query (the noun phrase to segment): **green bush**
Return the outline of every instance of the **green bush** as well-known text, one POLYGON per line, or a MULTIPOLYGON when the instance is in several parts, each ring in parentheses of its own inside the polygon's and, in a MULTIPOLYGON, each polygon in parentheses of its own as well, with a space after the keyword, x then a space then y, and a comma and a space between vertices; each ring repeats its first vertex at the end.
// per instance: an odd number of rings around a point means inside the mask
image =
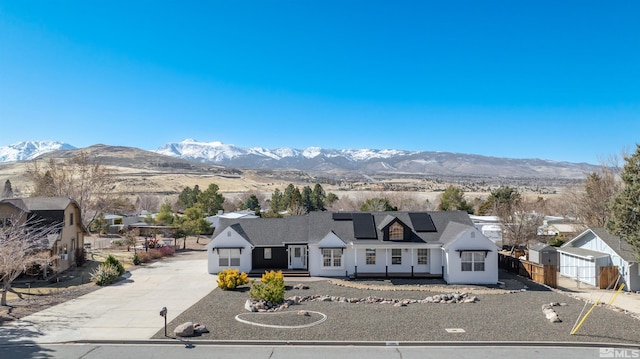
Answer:
POLYGON ((132 261, 134 265, 140 265, 142 262, 142 260, 138 254, 136 254, 138 253, 134 254, 132 261))
POLYGON ((281 271, 276 272, 274 271, 264 273, 260 283, 252 282, 249 294, 252 299, 262 300, 276 304, 284 301, 285 291, 284 277, 281 271))
POLYGON ((117 270, 118 276, 124 275, 125 271, 123 264, 117 259, 112 255, 109 255, 103 264, 108 264, 114 266, 117 270))
POLYGON ((96 268, 91 274, 91 280, 96 284, 101 286, 108 285, 114 282, 119 276, 117 267, 111 264, 105 262, 96 268))
POLYGON ((226 269, 218 273, 218 278, 217 282, 219 287, 224 290, 232 290, 242 285, 249 283, 249 280, 247 274, 243 272, 241 273, 236 269, 226 269))

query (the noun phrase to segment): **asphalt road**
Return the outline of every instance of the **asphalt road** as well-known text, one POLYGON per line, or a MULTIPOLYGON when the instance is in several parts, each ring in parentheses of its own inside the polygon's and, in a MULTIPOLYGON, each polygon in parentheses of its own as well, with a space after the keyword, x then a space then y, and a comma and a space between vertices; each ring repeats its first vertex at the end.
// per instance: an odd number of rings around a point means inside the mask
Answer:
POLYGON ((405 359, 444 358, 465 358, 490 359, 506 357, 523 359, 548 358, 583 359, 613 357, 640 358, 640 349, 631 347, 620 347, 616 348, 606 347, 560 346, 431 346, 424 347, 408 346, 350 346, 346 345, 332 346, 228 346, 196 344, 192 346, 180 344, 122 344, 118 345, 84 344, 48 344, 42 345, 0 346, 0 358, 66 358, 101 359, 124 358, 179 358, 183 359, 208 358, 263 359, 339 358, 362 359, 393 358, 405 359))

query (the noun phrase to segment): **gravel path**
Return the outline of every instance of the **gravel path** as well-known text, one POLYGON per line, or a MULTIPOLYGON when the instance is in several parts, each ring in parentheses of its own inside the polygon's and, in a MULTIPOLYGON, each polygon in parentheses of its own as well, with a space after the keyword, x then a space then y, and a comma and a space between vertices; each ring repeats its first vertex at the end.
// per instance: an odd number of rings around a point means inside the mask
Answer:
MULTIPOLYGON (((171 334, 176 325, 189 321, 203 323, 211 332, 193 339, 198 340, 265 340, 288 341, 528 341, 622 343, 640 343, 640 320, 599 306, 595 309, 576 335, 569 334, 584 305, 581 301, 530 282, 520 283, 520 287, 529 286, 529 290, 497 290, 481 287, 464 287, 480 299, 475 303, 447 304, 425 303, 410 304, 405 307, 395 307, 390 304, 359 304, 328 302, 305 302, 290 307, 287 312, 296 312, 300 310, 321 312, 327 316, 326 321, 306 328, 290 329, 262 327, 239 322, 235 318, 237 314, 248 313, 243 307, 248 297, 248 288, 235 291, 224 291, 216 289, 169 324, 168 329, 171 334), (562 302, 568 305, 554 307, 562 322, 552 323, 545 319, 541 306, 552 302, 562 302), (464 333, 449 333, 446 329, 463 329, 464 333)), ((333 284, 328 280, 304 283, 309 286, 308 290, 288 290, 286 296, 324 295, 360 298, 375 296, 393 299, 421 299, 438 293, 428 292, 422 287, 418 290, 409 290, 405 287, 400 290, 368 290, 333 284)), ((437 289, 451 289, 441 294, 457 292, 456 287, 436 286, 437 289)), ((269 318, 255 321, 274 323, 280 319, 269 318)), ((506 281, 513 287, 519 282, 510 277, 506 281)), ((153 338, 163 339, 164 331, 159 331, 153 338)), ((290 324, 285 316, 280 316, 283 325, 290 324)), ((296 281, 289 281, 286 285, 295 285, 296 281)))

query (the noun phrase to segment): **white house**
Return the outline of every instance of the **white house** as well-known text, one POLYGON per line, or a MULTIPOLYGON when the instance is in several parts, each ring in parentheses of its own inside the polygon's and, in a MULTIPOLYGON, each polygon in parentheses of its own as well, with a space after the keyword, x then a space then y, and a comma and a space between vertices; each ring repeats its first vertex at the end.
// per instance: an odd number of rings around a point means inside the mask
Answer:
POLYGON ((245 272, 259 273, 271 269, 299 272, 314 276, 339 277, 345 276, 356 277, 370 276, 385 277, 442 277, 449 283, 492 284, 498 283, 498 247, 475 228, 465 212, 453 211, 449 212, 405 212, 343 213, 315 212, 302 216, 293 216, 281 219, 222 219, 207 247, 209 255, 209 272, 213 274, 227 268, 237 268, 245 272))
POLYGON ((600 283, 600 267, 616 266, 621 277, 621 283, 625 283, 625 289, 631 291, 640 291, 640 269, 630 244, 619 237, 610 234, 603 228, 589 228, 559 248, 560 260, 560 274, 567 277, 595 286, 607 287, 609 283, 600 283))

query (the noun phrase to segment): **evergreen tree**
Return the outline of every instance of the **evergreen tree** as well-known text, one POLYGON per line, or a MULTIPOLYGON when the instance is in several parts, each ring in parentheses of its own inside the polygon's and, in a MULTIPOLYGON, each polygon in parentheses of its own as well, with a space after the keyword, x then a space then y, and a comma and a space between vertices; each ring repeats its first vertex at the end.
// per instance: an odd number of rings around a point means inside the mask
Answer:
POLYGON ((197 199, 197 206, 206 214, 211 215, 215 215, 218 211, 223 209, 223 205, 225 198, 218 192, 219 188, 216 184, 211 183, 206 190, 198 194, 197 199))
POLYGON ((609 216, 606 227, 609 232, 620 237, 632 246, 636 259, 640 262, 640 145, 636 145, 636 151, 631 155, 624 158, 626 162, 620 174, 623 183, 623 187, 621 191, 613 197, 609 203, 609 216))
POLYGON ((294 192, 295 194, 297 188, 292 184, 289 184, 285 189, 283 193, 283 205, 282 209, 285 210, 285 209, 289 209, 294 201, 294 192))
POLYGON ((269 211, 273 214, 277 214, 278 213, 284 209, 284 200, 283 195, 280 191, 280 190, 276 188, 272 194, 270 202, 270 207, 269 211))
POLYGON ((312 198, 312 189, 308 186, 304 186, 301 195, 301 200, 302 206, 305 212, 308 213, 316 210, 312 198))
POLYGON ((193 189, 187 186, 183 190, 180 194, 177 201, 177 207, 182 210, 193 207, 197 202, 198 196, 201 192, 198 185, 195 185, 193 189))
POLYGON ((465 211, 468 213, 473 213, 473 206, 467 202, 464 198, 464 192, 461 188, 451 185, 447 187, 441 196, 440 200, 440 204, 438 208, 441 211, 445 211, 456 210, 465 211))
POLYGON ((171 208, 171 206, 168 201, 166 201, 160 206, 159 213, 156 215, 155 222, 160 224, 163 225, 170 225, 172 224, 174 219, 173 212, 171 208))
POLYGON ((249 197, 243 204, 242 209, 248 209, 255 212, 256 213, 260 213, 260 205, 259 200, 255 194, 253 194, 249 196, 249 197))
POLYGON ((312 203, 315 210, 322 211, 326 210, 325 205, 326 201, 326 197, 327 197, 324 190, 320 184, 318 183, 317 182, 313 189, 311 197, 312 199, 312 203))

